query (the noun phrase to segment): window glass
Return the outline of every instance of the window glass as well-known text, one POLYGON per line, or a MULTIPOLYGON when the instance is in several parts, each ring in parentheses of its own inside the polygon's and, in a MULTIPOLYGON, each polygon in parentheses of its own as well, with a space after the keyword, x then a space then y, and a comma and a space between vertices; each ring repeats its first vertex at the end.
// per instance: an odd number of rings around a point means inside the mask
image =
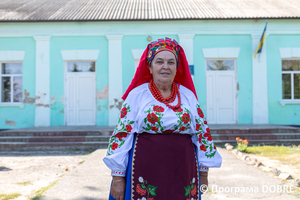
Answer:
POLYGON ((20 76, 15 76, 13 79, 13 102, 22 102, 22 77, 20 76))
POLYGON ((291 75, 289 74, 282 74, 282 89, 283 95, 282 93, 283 99, 291 99, 291 75))
POLYGON ((300 74, 294 74, 294 99, 300 99, 300 74))
POLYGON ((300 60, 282 60, 282 71, 300 71, 300 60))
POLYGON ((2 95, 1 102, 11 102, 11 78, 9 77, 2 77, 1 81, 1 85, 2 95))
POLYGON ((208 71, 217 70, 234 70, 234 60, 207 60, 207 69, 208 71))
POLYGON ((95 72, 95 62, 68 62, 67 65, 67 71, 70 72, 95 72))
POLYGON ((1 70, 2 74, 22 74, 22 63, 2 63, 1 70))

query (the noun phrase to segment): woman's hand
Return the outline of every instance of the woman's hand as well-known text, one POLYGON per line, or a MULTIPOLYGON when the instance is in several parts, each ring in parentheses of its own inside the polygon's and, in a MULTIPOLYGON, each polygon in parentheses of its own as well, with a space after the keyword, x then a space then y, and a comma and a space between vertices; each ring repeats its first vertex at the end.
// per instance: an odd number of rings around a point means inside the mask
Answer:
POLYGON ((207 191, 208 187, 208 172, 200 171, 200 175, 201 187, 200 186, 201 195, 207 191))
POLYGON ((116 199, 117 200, 124 200, 125 194, 125 179, 124 177, 114 176, 113 177, 113 182, 111 188, 111 193, 112 197, 116 199))

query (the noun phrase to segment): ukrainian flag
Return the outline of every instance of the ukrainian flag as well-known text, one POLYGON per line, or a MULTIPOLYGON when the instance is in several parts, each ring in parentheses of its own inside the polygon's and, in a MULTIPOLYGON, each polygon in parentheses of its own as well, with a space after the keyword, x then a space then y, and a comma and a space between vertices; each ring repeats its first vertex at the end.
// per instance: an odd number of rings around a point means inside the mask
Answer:
POLYGON ((262 35, 256 51, 254 57, 256 57, 257 53, 261 53, 265 37, 266 27, 267 29, 267 24, 268 20, 266 20, 266 24, 262 35))

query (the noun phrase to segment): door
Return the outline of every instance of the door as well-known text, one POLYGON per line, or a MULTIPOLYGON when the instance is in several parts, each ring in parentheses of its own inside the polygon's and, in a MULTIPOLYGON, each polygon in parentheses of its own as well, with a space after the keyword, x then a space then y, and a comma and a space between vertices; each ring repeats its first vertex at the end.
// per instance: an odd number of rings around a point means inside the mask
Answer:
POLYGON ((206 80, 207 102, 207 118, 210 124, 237 124, 237 91, 236 70, 235 60, 206 60, 206 80))
POLYGON ((96 83, 95 62, 68 62, 67 65, 66 88, 65 95, 65 103, 66 109, 65 124, 74 126, 79 125, 96 125, 96 83))

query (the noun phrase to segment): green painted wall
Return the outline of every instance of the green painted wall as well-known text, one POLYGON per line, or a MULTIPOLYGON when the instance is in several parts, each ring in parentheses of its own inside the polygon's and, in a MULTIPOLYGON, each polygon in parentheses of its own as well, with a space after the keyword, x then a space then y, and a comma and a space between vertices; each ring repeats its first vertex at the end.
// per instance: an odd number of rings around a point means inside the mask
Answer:
MULTIPOLYGON (((51 86, 50 84, 51 104, 51 126, 64 126, 64 70, 64 60, 62 59, 61 50, 76 50, 74 49, 100 50, 99 56, 96 62, 96 77, 97 75, 96 87, 97 93, 105 90, 105 87, 108 86, 108 43, 106 37, 102 36, 97 37, 95 36, 88 37, 52 37, 50 47, 50 78, 51 86)), ((97 111, 96 118, 97 120, 96 125, 103 126, 108 124, 108 97, 102 96, 97 98, 97 111)))
POLYGON ((298 104, 294 105, 290 104, 283 106, 278 102, 282 100, 282 63, 280 54, 279 49, 282 48, 296 47, 299 48, 300 46, 300 34, 296 35, 268 35, 266 46, 267 46, 267 61, 268 83, 268 98, 269 120, 270 124, 296 125, 300 125, 300 105, 298 104))
MULTIPOLYGON (((0 38, 0 51, 25 51, 25 54, 23 62, 23 100, 24 98, 24 91, 29 92, 29 97, 35 98, 35 42, 33 37, 6 38, 5 38, 0 38)), ((0 129, 10 129, 27 127, 34 126, 35 120, 35 103, 31 104, 25 103, 23 108, 17 107, 0 106, 0 129), (15 122, 15 126, 13 125, 9 125, 5 123, 6 120, 15 122)))
POLYGON ((194 38, 194 81, 200 105, 202 106, 205 113, 206 113, 206 84, 205 63, 205 59, 203 55, 202 48, 216 48, 220 47, 233 48, 240 48, 239 56, 237 59, 237 82, 239 83, 238 100, 238 124, 252 124, 252 57, 251 59, 252 51, 252 41, 250 35, 196 35, 194 38))

